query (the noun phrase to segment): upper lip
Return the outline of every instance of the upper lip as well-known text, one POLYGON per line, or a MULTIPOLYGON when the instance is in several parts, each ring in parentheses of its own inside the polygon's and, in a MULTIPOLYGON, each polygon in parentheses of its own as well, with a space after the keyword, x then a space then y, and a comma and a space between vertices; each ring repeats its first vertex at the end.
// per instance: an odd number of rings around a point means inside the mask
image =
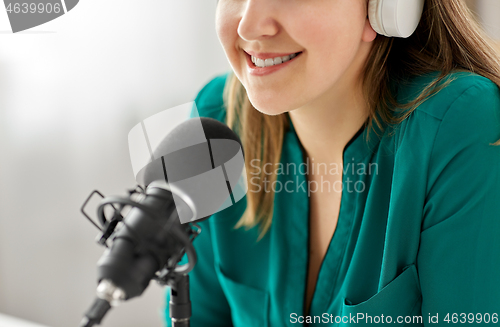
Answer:
POLYGON ((296 53, 298 52, 277 53, 271 52, 263 53, 245 50, 244 50, 248 55, 253 56, 260 59, 267 59, 271 58, 282 57, 296 53))

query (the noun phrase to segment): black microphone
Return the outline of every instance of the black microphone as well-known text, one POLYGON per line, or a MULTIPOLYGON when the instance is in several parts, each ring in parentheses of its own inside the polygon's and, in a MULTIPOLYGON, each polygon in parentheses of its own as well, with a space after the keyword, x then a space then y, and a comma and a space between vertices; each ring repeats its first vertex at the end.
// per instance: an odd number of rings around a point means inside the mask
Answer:
MULTIPOLYGON (((131 198, 107 197, 102 200, 98 210, 98 216, 103 229, 99 243, 107 246, 106 241, 111 238, 112 244, 98 261, 98 277, 97 298, 81 322, 81 327, 89 327, 100 323, 105 314, 111 307, 131 298, 141 295, 153 278, 164 285, 173 280, 179 281, 179 276, 184 276, 192 269, 196 262, 196 253, 192 245, 192 241, 200 231, 195 222, 207 218, 212 214, 238 201, 247 190, 241 183, 244 168, 243 149, 238 136, 228 127, 216 120, 208 118, 193 118, 181 124, 169 133, 153 152, 150 162, 137 173, 136 180, 145 187, 145 191, 140 192, 138 201, 132 201, 132 195, 137 195, 138 191, 131 191, 131 198), (111 206, 115 209, 111 218, 107 218, 105 212, 106 206, 111 206), (188 263, 181 266, 177 264, 186 253, 188 258, 188 263), (121 212, 126 205, 132 208, 123 219, 121 212), (204 136, 204 141, 200 136, 201 132, 204 136)), ((188 292, 186 296, 181 296, 183 303, 172 309, 179 320, 188 321, 191 314, 188 292)))

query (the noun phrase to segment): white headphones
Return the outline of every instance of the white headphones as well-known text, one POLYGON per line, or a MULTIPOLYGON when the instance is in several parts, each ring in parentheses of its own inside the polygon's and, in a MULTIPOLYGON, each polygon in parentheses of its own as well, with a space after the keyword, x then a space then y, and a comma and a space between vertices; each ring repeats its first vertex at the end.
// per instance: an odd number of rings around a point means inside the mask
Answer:
POLYGON ((369 20, 372 27, 378 34, 384 35, 390 37, 396 37, 407 38, 415 31, 421 19, 424 3, 425 0, 369 0, 369 5, 368 9, 369 15, 369 20))

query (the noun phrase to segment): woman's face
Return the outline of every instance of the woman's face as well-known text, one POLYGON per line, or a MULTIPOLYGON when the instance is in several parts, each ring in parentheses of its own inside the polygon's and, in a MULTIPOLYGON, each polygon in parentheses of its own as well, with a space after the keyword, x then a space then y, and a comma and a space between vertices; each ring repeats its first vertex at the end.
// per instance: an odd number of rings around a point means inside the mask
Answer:
POLYGON ((367 12, 367 0, 219 0, 217 11, 216 26, 218 36, 234 72, 246 89, 249 99, 256 109, 264 113, 274 115, 289 111, 323 101, 333 93, 348 89, 366 58, 367 51, 376 34, 368 23, 367 12))

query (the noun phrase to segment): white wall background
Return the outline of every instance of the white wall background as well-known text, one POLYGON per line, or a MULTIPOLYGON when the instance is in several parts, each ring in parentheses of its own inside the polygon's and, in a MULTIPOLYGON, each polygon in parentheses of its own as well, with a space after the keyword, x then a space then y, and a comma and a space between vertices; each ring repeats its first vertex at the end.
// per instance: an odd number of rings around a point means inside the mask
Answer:
POLYGON ((482 23, 484 28, 488 33, 492 37, 497 40, 500 40, 500 0, 475 0, 475 9, 482 23))
MULTIPOLYGON (((229 67, 215 34, 214 21, 216 1, 178 0, 82 0, 71 12, 57 19, 25 32, 12 34, 6 12, 0 4, 0 312, 54 327, 77 326, 94 297, 96 282, 96 262, 104 250, 93 241, 98 231, 80 215, 79 209, 88 194, 96 188, 108 195, 121 194, 135 185, 128 152, 127 135, 130 129, 141 120, 161 111, 193 100, 198 90, 215 75, 227 71, 229 67)), ((114 327, 163 326, 162 311, 165 290, 152 282, 144 296, 126 303, 107 314, 103 326, 114 327)))
MULTIPOLYGON (((125 194, 125 190, 135 185, 127 147, 127 132, 139 121, 165 109, 191 101, 199 89, 212 77, 229 69, 214 32, 215 0, 143 0, 82 0, 72 11, 58 19, 22 33, 12 34, 5 11, 0 6, 0 312, 54 327, 76 326, 93 299, 95 290, 96 262, 104 250, 93 242, 97 232, 79 213, 79 208, 90 191, 97 188, 106 194, 125 194)), ((152 283, 143 296, 112 310, 103 321, 105 327, 163 326, 164 289, 152 283)), ((489 33, 500 40, 500 2, 496 0, 477 0, 476 7, 489 33)))

